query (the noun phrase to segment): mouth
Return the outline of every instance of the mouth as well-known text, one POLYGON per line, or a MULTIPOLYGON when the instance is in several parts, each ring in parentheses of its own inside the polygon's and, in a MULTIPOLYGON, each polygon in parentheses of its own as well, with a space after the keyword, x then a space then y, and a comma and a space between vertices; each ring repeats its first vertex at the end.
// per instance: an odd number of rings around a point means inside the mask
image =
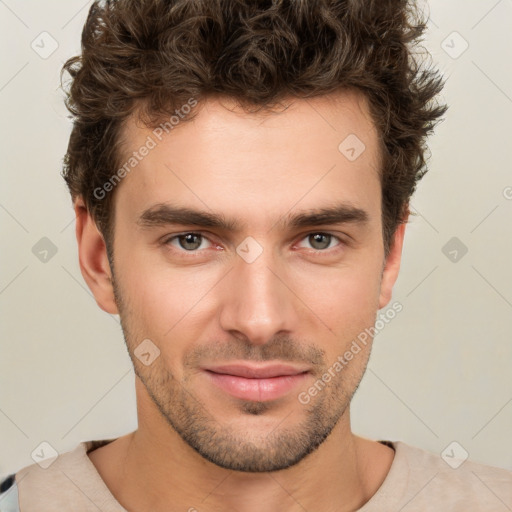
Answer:
POLYGON ((276 364, 264 366, 253 366, 236 364, 204 368, 202 369, 210 382, 220 389, 236 398, 253 401, 268 401, 275 400, 289 393, 300 383, 304 381, 310 373, 306 367, 298 367, 282 364, 276 364))

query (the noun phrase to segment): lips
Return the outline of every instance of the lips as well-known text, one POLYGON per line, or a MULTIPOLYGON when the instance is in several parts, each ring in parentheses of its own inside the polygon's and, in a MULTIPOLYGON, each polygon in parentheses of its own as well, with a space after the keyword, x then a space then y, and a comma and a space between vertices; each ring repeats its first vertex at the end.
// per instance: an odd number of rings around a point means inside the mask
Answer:
POLYGON ((204 377, 218 389, 236 398, 244 400, 266 402, 276 400, 287 395, 301 383, 305 381, 310 373, 309 368, 304 366, 294 366, 282 363, 276 363, 264 365, 258 365, 243 363, 232 363, 232 364, 212 366, 202 368, 204 377))
POLYGON ((278 364, 274 364, 261 366, 242 364, 234 364, 215 366, 205 367, 204 370, 218 374, 229 375, 251 379, 263 379, 284 376, 292 376, 307 372, 309 368, 305 367, 295 366, 280 363, 278 364))

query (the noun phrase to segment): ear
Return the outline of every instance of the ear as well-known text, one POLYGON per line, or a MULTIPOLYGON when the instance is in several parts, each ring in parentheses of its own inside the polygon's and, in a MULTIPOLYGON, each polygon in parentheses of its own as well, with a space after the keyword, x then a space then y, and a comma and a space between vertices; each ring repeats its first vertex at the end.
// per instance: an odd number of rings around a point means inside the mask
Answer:
POLYGON ((74 208, 76 217, 76 234, 78 246, 79 259, 79 263, 82 275, 88 286, 92 292, 99 307, 106 312, 113 314, 119 314, 115 301, 113 287, 111 279, 112 275, 104 239, 87 209, 81 197, 75 200, 74 208))
POLYGON ((385 263, 382 275, 379 302, 379 309, 381 309, 389 303, 392 297, 392 290, 398 276, 400 267, 403 243, 406 225, 409 214, 408 212, 404 218, 404 222, 398 226, 393 236, 391 248, 385 263))

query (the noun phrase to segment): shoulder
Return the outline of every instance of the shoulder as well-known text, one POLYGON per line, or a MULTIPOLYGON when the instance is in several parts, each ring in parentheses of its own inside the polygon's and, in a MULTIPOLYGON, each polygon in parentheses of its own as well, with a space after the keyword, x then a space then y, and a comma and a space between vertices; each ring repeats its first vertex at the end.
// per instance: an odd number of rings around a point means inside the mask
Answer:
POLYGON ((510 510, 512 503, 512 471, 483 464, 469 460, 467 453, 461 445, 455 442, 448 446, 442 453, 438 454, 401 442, 394 442, 395 455, 407 480, 407 497, 416 507, 421 507, 423 502, 431 507, 437 503, 439 511, 448 503, 463 507, 469 507, 472 511, 503 510, 510 510))
POLYGON ((88 451, 106 444, 112 440, 83 441, 73 449, 42 460, 36 463, 25 466, 0 480, 0 512, 19 512, 21 503, 22 509, 28 511, 34 510, 43 511, 55 510, 55 505, 62 505, 63 509, 76 505, 78 509, 88 511, 91 506, 91 500, 84 504, 84 490, 89 490, 88 495, 98 494, 98 488, 105 494, 106 490, 101 487, 102 481, 87 456, 88 451))

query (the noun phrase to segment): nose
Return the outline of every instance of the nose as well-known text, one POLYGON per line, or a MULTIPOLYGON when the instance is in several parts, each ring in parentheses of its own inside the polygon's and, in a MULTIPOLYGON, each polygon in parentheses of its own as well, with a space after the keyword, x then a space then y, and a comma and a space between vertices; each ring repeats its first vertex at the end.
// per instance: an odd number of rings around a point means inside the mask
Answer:
POLYGON ((249 263, 241 258, 237 257, 233 268, 224 281, 222 290, 220 319, 221 327, 235 336, 240 334, 247 338, 251 343, 261 345, 266 343, 278 334, 289 333, 296 329, 299 317, 298 312, 300 305, 300 300, 293 290, 293 284, 287 278, 285 269, 281 266, 277 265, 270 251, 264 251, 256 260, 249 263))

